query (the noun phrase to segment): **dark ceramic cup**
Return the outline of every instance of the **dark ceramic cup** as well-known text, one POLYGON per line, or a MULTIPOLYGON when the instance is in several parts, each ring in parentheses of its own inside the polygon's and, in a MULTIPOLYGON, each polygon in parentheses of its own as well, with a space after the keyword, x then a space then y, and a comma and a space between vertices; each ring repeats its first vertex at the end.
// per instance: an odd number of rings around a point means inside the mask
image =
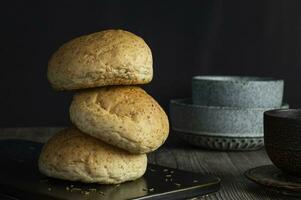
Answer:
POLYGON ((301 109, 278 109, 274 110, 269 110, 264 113, 264 141, 266 150, 269 157, 274 164, 280 169, 284 172, 294 176, 301 176, 301 109))
POLYGON ((284 82, 283 80, 265 77, 256 77, 234 76, 196 76, 192 78, 192 99, 194 104, 205 106, 217 106, 230 107, 253 108, 277 108, 281 106, 282 102, 284 82))

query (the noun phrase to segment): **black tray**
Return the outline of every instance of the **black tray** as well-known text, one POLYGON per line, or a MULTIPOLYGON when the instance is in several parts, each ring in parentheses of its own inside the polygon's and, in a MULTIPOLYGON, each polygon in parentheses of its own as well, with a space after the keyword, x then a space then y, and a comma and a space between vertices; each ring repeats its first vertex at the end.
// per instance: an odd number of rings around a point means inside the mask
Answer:
POLYGON ((83 184, 84 183, 65 181, 46 177, 38 172, 37 161, 42 145, 41 143, 19 140, 4 140, 0 142, 0 193, 0 197, 10 199, 30 199, 57 200, 61 199, 68 200, 109 200, 132 199, 179 199, 190 198, 206 194, 217 191, 219 188, 220 179, 212 175, 204 175, 197 173, 188 172, 151 164, 148 165, 148 169, 143 177, 135 181, 128 182, 118 185, 83 184))

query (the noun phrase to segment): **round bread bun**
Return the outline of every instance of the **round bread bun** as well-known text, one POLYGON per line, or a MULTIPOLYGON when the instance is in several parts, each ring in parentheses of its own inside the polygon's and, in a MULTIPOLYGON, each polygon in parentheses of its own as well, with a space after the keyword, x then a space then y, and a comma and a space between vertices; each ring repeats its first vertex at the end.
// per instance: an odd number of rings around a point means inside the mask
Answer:
POLYGON ((48 79, 54 89, 61 90, 69 90, 87 88, 91 88, 110 85, 123 85, 142 84, 149 83, 152 79, 153 75, 152 60, 152 55, 150 49, 143 39, 130 32, 121 30, 104 30, 106 31, 97 32, 89 35, 85 35, 74 39, 62 45, 52 56, 48 64, 48 71, 47 73, 48 79))
POLYGON ((114 147, 88 135, 84 134, 75 128, 68 128, 54 135, 44 146, 40 155, 38 163, 40 172, 47 176, 66 180, 79 181, 87 183, 116 184, 137 179, 144 175, 147 165, 147 158, 145 154, 131 154, 121 149, 114 147))
POLYGON ((102 140, 110 144, 121 148, 133 153, 147 153, 155 150, 165 142, 169 132, 169 124, 168 119, 164 111, 156 101, 142 89, 136 86, 114 86, 95 89, 87 91, 83 91, 75 95, 70 107, 70 116, 71 120, 79 129, 85 133, 102 140))

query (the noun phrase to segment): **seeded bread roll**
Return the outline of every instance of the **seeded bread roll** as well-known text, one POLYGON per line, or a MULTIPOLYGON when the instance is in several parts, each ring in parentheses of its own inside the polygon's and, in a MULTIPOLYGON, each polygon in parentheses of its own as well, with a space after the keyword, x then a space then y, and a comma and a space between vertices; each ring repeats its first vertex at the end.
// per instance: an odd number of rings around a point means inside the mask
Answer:
POLYGON ((39 158, 39 170, 47 176, 66 180, 79 181, 87 183, 116 184, 136 179, 142 176, 145 172, 147 165, 147 158, 145 154, 131 154, 121 149, 114 147, 103 142, 102 141, 88 135, 84 134, 75 128, 68 128, 58 133, 49 140, 44 146, 39 158))
POLYGON ((95 89, 87 91, 83 91, 75 95, 70 107, 70 117, 72 122, 83 132, 110 144, 121 148, 133 153, 147 153, 155 150, 165 142, 169 132, 169 124, 168 119, 164 111, 156 101, 142 89, 136 86, 115 86, 113 87, 108 87, 95 89))
POLYGON ((87 88, 91 88, 110 85, 121 85, 144 84, 150 82, 153 76, 152 61, 152 55, 150 49, 143 39, 129 32, 121 30, 104 30, 106 31, 97 32, 89 35, 85 35, 74 39, 62 45, 52 56, 49 62, 47 75, 49 81, 54 89, 61 90, 69 90, 87 88))

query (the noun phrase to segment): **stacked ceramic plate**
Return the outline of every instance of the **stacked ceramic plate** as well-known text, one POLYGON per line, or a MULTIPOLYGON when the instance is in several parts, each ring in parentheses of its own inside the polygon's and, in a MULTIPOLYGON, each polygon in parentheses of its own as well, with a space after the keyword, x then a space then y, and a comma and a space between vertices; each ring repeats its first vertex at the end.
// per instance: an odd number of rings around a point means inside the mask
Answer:
POLYGON ((272 78, 250 77, 222 76, 197 76, 192 78, 192 98, 170 100, 170 116, 173 130, 184 140, 192 144, 205 148, 221 150, 255 150, 263 147, 263 113, 268 110, 278 108, 288 108, 288 105, 282 103, 284 81, 272 78))

